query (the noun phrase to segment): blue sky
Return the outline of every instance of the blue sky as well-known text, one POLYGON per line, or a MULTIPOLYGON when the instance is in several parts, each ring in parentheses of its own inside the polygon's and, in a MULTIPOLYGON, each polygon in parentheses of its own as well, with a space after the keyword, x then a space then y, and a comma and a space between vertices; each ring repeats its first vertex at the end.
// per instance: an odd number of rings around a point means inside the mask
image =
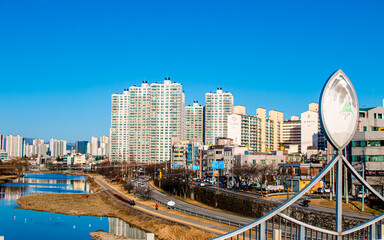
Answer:
POLYGON ((204 105, 204 94, 219 87, 234 94, 235 104, 246 105, 248 114, 254 115, 257 107, 282 111, 287 118, 307 110, 308 103, 318 100, 321 89, 328 77, 336 70, 340 68, 349 76, 356 89, 361 107, 382 105, 384 85, 384 16, 384 5, 382 1, 287 1, 283 0, 267 1, 231 1, 227 0, 209 1, 146 1, 102 1, 98 0, 86 1, 25 1, 14 0, 0 2, 0 134, 21 134, 25 137, 62 138, 72 142, 79 140, 90 140, 91 136, 109 135, 110 119, 110 99, 112 94, 146 80, 150 83, 163 80, 165 76, 183 84, 187 105, 197 100, 204 105))

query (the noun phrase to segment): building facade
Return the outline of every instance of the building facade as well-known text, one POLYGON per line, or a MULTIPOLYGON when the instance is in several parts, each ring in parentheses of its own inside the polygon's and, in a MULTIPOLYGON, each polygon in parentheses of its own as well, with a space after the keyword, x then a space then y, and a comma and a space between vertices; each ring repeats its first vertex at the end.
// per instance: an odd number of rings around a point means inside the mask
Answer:
POLYGON ((64 140, 58 140, 51 138, 50 140, 49 147, 51 152, 51 156, 55 158, 56 157, 62 157, 67 154, 66 153, 67 142, 64 140))
POLYGON ((167 77, 164 83, 154 83, 150 85, 145 81, 140 87, 133 86, 123 92, 123 94, 112 94, 111 124, 110 138, 110 159, 113 161, 123 161, 147 163, 162 162, 170 160, 171 154, 171 137, 178 137, 184 138, 185 133, 184 107, 185 97, 181 84, 172 82, 167 77))
MULTIPOLYGON (((384 194, 384 131, 368 131, 364 132, 356 132, 352 140, 351 147, 351 154, 350 158, 353 166, 358 171, 359 171, 361 175, 364 171, 364 176, 368 183, 372 186, 382 195, 384 194)), ((356 195, 357 191, 361 189, 361 184, 353 177, 351 191, 352 189, 352 195, 356 195)))
POLYGON ((5 146, 6 148, 5 143, 5 136, 1 134, 0 135, 0 150, 5 150, 5 146))
POLYGON ((199 105, 197 101, 195 101, 192 106, 186 106, 185 109, 185 139, 189 141, 204 143, 204 107, 199 105))
POLYGON ((292 116, 290 120, 287 120, 283 122, 283 144, 284 148, 288 150, 289 153, 296 153, 301 151, 301 122, 297 116, 292 116))
POLYGON ((87 152, 87 147, 88 141, 76 141, 76 153, 82 154, 86 154, 87 152))
POLYGON ((228 116, 228 138, 233 139, 233 143, 243 147, 248 147, 252 151, 257 151, 257 152, 261 151, 261 126, 260 119, 256 117, 243 114, 232 114, 228 116))
POLYGON ((22 136, 19 135, 15 136, 14 136, 11 134, 6 137, 6 151, 8 155, 9 158, 15 157, 13 158, 22 157, 24 154, 23 149, 24 144, 24 140, 22 136))
POLYGON ((233 95, 231 93, 225 92, 219 87, 215 93, 206 93, 205 96, 205 138, 204 143, 207 145, 215 143, 215 139, 222 137, 227 137, 227 130, 228 116, 233 114, 234 109, 233 105, 234 101, 233 95))
POLYGON ((269 113, 269 117, 268 117, 272 122, 273 120, 273 143, 270 149, 274 151, 276 151, 280 150, 280 146, 282 146, 283 142, 283 130, 284 114, 281 112, 274 110, 270 110, 269 113))

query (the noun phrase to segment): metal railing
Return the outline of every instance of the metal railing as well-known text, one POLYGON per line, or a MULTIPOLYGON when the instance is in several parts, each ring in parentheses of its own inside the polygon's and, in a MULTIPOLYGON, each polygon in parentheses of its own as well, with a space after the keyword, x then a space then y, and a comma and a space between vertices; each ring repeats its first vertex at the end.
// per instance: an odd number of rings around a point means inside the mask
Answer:
POLYGON ((262 240, 271 239, 275 240, 286 239, 304 240, 313 239, 333 239, 337 240, 362 239, 368 239, 375 240, 384 239, 384 213, 366 222, 346 230, 342 231, 342 216, 341 201, 342 199, 341 180, 343 164, 355 176, 357 180, 376 196, 384 202, 384 197, 382 196, 360 176, 357 172, 347 160, 340 151, 338 153, 318 175, 313 180, 294 196, 283 204, 266 215, 258 219, 253 222, 238 229, 213 239, 215 240, 234 239, 257 239, 262 240), (333 231, 314 226, 295 219, 282 212, 298 200, 305 194, 335 166, 337 167, 338 175, 336 187, 336 230, 333 231))

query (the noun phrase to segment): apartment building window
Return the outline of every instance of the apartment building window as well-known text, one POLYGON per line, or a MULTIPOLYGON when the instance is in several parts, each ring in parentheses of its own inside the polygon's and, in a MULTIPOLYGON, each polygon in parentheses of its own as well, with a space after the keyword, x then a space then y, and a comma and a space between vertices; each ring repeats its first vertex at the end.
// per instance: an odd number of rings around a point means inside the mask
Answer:
POLYGON ((363 126, 363 131, 366 132, 367 131, 367 127, 365 126, 363 126))
POLYGON ((378 114, 378 119, 382 119, 383 115, 382 114, 378 114))

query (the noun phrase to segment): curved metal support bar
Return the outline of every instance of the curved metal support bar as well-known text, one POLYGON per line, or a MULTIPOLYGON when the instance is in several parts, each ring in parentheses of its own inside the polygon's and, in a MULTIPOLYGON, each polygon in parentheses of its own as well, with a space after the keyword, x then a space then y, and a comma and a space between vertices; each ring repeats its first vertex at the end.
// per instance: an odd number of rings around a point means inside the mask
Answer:
POLYGON ((278 215, 288 220, 301 226, 303 226, 310 229, 320 232, 332 235, 338 235, 338 233, 337 232, 325 229, 310 225, 298 220, 288 216, 282 213, 279 213, 278 215))
POLYGON ((335 165, 340 158, 340 156, 336 155, 320 173, 308 184, 300 191, 293 197, 284 203, 279 207, 270 212, 264 216, 251 223, 233 231, 221 236, 214 238, 211 239, 214 240, 222 240, 235 236, 256 226, 264 222, 283 211, 295 202, 313 187, 317 182, 321 180, 325 174, 329 172, 331 168, 335 165))
POLYGON ((347 167, 353 174, 358 180, 358 181, 372 192, 375 196, 379 198, 384 202, 384 197, 377 192, 374 188, 367 183, 364 179, 353 167, 347 160, 344 156, 341 156, 343 160, 343 162, 347 167))
POLYGON ((383 213, 378 216, 366 222, 351 228, 342 232, 342 235, 346 235, 362 229, 376 223, 377 222, 384 219, 384 213, 383 213))

